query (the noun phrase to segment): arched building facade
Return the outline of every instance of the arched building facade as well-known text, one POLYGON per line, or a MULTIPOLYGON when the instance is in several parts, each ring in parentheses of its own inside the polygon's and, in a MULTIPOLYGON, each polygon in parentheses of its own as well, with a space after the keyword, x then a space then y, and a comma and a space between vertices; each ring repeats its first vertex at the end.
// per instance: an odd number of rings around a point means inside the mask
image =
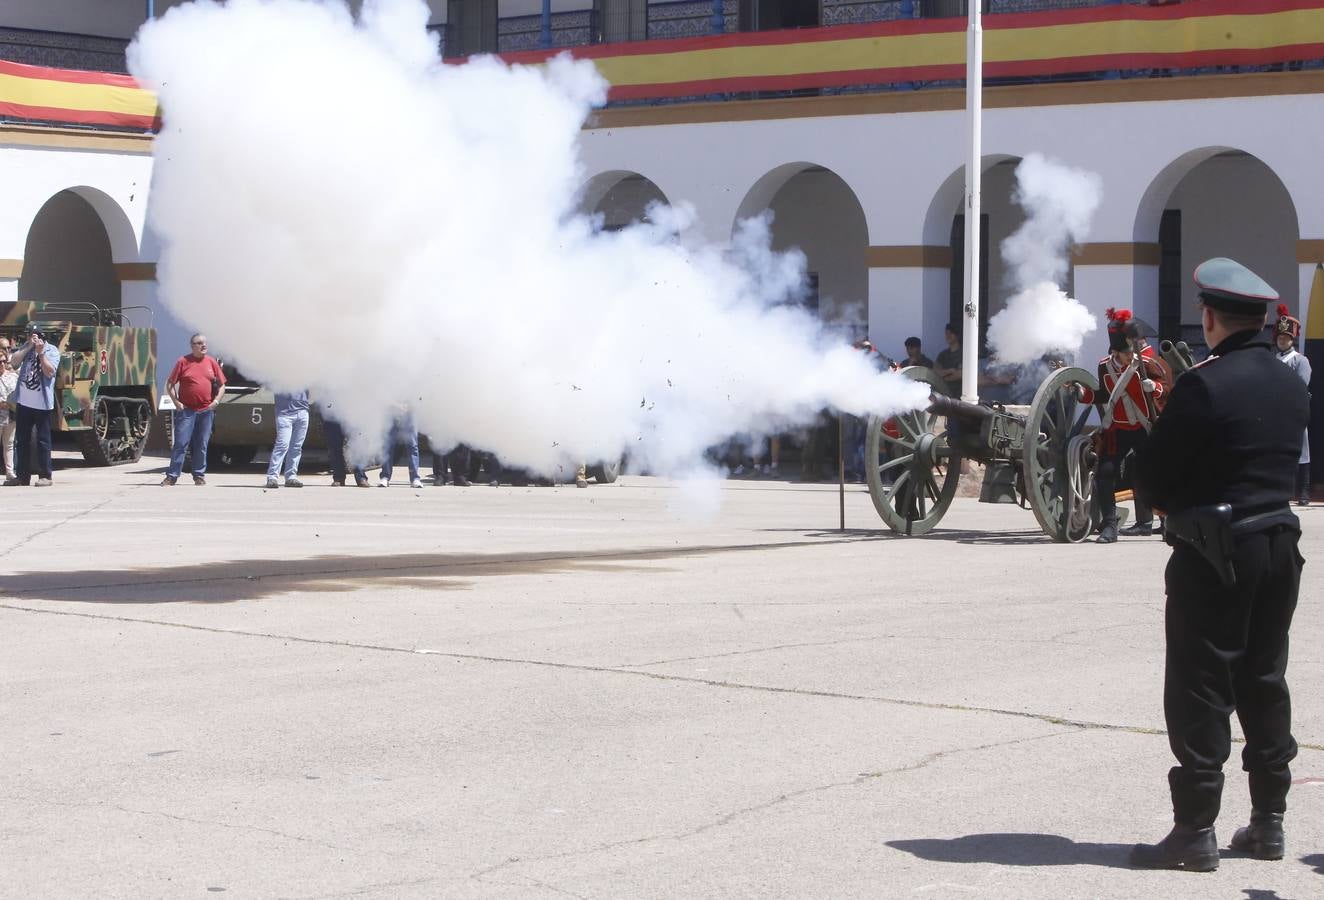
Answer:
MULTIPOLYGON (((997 244, 1019 225, 1023 214, 1010 199, 1016 162, 1035 152, 1101 176, 1104 195, 1087 240, 1071 255, 1067 288, 1100 318, 1108 306, 1128 306, 1171 336, 1199 340, 1191 272, 1205 257, 1231 255, 1262 274, 1304 322, 1315 265, 1324 261, 1324 211, 1314 199, 1324 195, 1324 176, 1308 149, 1324 138, 1324 80, 1319 72, 1162 80, 1110 81, 992 88, 985 92, 983 212, 987 218, 987 309, 998 311, 1011 293, 997 244)), ((671 201, 693 205, 703 233, 713 241, 727 241, 737 220, 769 208, 774 213, 774 246, 799 246, 815 265, 832 267, 831 303, 821 304, 823 318, 865 331, 885 350, 900 356, 903 338, 915 333, 935 348, 952 311, 953 279, 960 279, 960 218, 966 138, 960 91, 927 91, 920 94, 860 95, 602 111, 583 136, 583 151, 588 173, 647 170, 671 201), (832 263, 816 263, 829 247, 832 263)), ((1100 329, 1081 352, 1087 360, 1102 354, 1106 341, 1100 329)))

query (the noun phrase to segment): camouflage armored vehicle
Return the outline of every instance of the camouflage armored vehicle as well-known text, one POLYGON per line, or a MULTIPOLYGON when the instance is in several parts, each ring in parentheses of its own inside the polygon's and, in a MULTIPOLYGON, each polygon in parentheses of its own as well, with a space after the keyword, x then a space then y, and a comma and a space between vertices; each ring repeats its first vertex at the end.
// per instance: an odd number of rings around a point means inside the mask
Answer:
MULTIPOLYGON (((37 323, 47 340, 61 351, 61 359, 55 382, 55 408, 52 412, 52 431, 71 433, 89 464, 103 466, 135 462, 140 458, 147 441, 156 402, 156 333, 152 327, 132 327, 125 315, 126 309, 105 309, 84 302, 46 303, 31 301, 0 301, 0 332, 10 337, 15 346, 24 341, 27 324, 37 323)), ((150 314, 147 308, 132 308, 150 314)))
MULTIPOLYGON (((252 462, 260 451, 270 451, 275 439, 275 421, 274 394, 272 390, 246 377, 234 366, 222 360, 222 368, 227 381, 223 398, 216 408, 208 456, 209 466, 220 468, 243 466, 252 462)), ((326 449, 321 412, 315 405, 310 409, 309 428, 303 447, 305 452, 326 449)))

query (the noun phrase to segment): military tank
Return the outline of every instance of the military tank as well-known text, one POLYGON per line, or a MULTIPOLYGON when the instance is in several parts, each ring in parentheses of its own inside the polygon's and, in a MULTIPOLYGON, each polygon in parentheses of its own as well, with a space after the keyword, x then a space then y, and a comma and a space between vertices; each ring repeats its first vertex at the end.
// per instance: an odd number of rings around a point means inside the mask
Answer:
POLYGON ((29 323, 38 326, 47 340, 59 349, 61 358, 55 381, 55 407, 52 411, 52 431, 71 434, 87 462, 100 467, 139 461, 147 441, 156 404, 156 330, 130 324, 129 314, 138 313, 151 317, 148 307, 104 308, 88 302, 0 301, 0 332, 10 337, 15 347, 25 340, 29 323))

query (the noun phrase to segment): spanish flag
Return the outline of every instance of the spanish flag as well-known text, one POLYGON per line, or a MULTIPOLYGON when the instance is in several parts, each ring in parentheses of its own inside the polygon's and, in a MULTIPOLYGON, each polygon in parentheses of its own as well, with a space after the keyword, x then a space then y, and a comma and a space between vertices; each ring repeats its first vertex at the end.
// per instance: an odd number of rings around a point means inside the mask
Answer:
POLYGON ((156 96, 126 75, 40 67, 0 60, 0 115, 14 118, 50 122, 134 128, 150 130, 156 126, 158 111, 156 96))

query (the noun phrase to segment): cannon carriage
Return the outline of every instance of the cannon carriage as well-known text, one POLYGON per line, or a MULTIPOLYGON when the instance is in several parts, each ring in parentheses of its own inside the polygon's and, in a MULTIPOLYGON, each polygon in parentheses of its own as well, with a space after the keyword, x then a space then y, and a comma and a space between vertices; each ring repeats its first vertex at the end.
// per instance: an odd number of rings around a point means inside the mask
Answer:
POLYGON ((903 375, 931 386, 929 406, 889 418, 873 416, 868 420, 865 450, 867 484, 878 514, 891 529, 904 535, 922 535, 937 526, 957 492, 963 459, 986 464, 986 485, 1001 478, 1009 481, 1018 501, 1032 510, 1042 530, 1056 542, 1079 542, 1089 535, 1098 523, 1092 494, 1095 457, 1093 434, 1097 426, 1089 423, 1093 407, 1080 401, 1080 386, 1098 390, 1096 374, 1077 367, 1056 368, 1039 386, 1026 414, 994 404, 973 404, 949 397, 935 372, 922 366, 903 369, 903 375))

